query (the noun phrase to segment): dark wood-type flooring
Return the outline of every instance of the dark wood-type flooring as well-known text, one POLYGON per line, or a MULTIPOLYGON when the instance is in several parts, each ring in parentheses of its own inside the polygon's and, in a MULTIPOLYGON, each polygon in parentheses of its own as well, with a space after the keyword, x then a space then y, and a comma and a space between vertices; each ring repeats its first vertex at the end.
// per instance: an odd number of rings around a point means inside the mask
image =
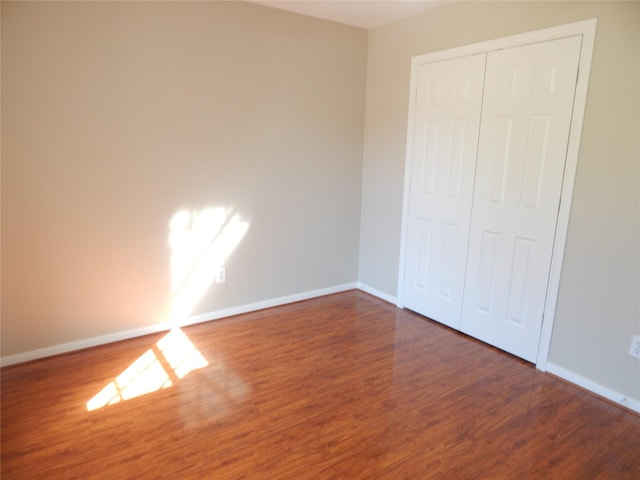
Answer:
POLYGON ((355 290, 182 329, 196 349, 193 371, 176 363, 175 351, 163 350, 162 333, 5 368, 1 373, 1 479, 362 479, 640 479, 640 416, 536 370, 533 366, 428 320, 355 290), (157 376, 165 388, 125 400, 136 391, 129 383, 144 379, 149 390, 157 376), (117 384, 118 391, 104 397, 118 402, 107 405, 97 394, 117 384), (126 379, 131 364, 146 368, 126 379))

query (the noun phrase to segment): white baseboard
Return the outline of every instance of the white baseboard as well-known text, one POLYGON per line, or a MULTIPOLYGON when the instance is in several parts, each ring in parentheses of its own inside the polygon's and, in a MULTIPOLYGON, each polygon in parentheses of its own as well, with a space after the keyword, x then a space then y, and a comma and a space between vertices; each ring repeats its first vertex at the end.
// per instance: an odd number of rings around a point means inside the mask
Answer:
POLYGON ((603 386, 593 381, 574 373, 555 364, 548 362, 546 366, 546 371, 602 397, 636 412, 640 413, 640 400, 632 398, 603 386))
POLYGON ((232 307, 194 316, 189 317, 179 325, 181 327, 241 314, 278 306, 341 292, 356 289, 358 285, 354 282, 316 290, 290 295, 244 305, 236 307, 232 307))
POLYGON ((66 343, 29 351, 9 356, 4 356, 0 358, 0 366, 2 367, 65 353, 132 338, 164 331, 170 328, 165 322, 153 325, 109 334, 66 343))
POLYGON ((394 305, 397 305, 398 301, 396 297, 387 294, 369 286, 361 282, 357 282, 357 288, 363 291, 394 305))
POLYGON ((224 309, 192 316, 178 323, 166 322, 110 334, 52 346, 25 352, 0 358, 0 366, 2 367, 83 349, 169 330, 175 327, 181 327, 241 314, 291 303, 358 288, 355 282, 291 295, 224 309))

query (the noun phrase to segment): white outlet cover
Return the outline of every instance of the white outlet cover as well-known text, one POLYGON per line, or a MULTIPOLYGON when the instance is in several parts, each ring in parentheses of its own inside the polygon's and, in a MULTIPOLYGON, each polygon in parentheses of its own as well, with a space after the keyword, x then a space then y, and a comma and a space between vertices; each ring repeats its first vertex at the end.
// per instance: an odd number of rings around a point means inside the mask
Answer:
POLYGON ((222 266, 224 267, 219 267, 216 272, 215 279, 215 283, 225 283, 226 281, 226 267, 222 266))
POLYGON ((629 351, 629 355, 639 358, 640 358, 640 335, 633 335, 629 351))

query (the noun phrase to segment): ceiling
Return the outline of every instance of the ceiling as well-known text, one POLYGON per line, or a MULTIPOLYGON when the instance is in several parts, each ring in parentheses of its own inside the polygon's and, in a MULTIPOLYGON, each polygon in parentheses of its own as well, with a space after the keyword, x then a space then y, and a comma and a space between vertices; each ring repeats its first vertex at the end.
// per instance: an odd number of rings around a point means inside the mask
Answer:
POLYGON ((430 10, 455 0, 248 0, 254 3, 315 17, 351 25, 367 29, 394 22, 398 20, 430 10))

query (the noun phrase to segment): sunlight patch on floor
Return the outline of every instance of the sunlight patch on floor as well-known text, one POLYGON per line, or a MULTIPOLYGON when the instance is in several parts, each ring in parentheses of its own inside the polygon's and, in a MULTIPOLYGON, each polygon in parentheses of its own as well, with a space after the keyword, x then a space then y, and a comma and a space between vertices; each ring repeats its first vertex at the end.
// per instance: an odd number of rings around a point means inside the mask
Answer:
POLYGON ((157 391, 169 387, 192 371, 209 366, 207 361, 181 329, 177 328, 170 331, 151 348, 144 353, 86 404, 87 410, 91 411, 126 400, 157 391))

